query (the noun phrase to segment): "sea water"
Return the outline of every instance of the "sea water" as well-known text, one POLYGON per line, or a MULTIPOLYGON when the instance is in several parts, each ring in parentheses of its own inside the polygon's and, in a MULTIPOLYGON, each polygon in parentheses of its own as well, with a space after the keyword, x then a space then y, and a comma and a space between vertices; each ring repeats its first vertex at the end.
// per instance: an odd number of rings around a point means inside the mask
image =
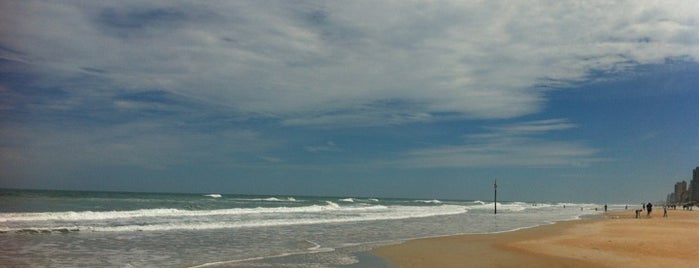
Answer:
POLYGON ((77 266, 100 267, 325 267, 363 266, 365 252, 377 246, 418 238, 473 233, 488 233, 508 231, 561 221, 576 219, 583 215, 598 213, 599 204, 505 202, 497 203, 498 215, 493 214, 494 203, 481 201, 330 197, 229 195, 216 193, 203 194, 120 193, 98 192, 0 190, 0 264, 7 266, 73 267, 77 266))

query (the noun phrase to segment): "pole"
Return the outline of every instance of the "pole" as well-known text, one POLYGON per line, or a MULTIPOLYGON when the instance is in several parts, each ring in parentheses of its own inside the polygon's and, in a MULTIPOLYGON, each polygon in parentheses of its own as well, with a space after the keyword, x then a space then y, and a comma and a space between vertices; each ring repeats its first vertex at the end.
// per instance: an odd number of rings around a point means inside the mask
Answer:
POLYGON ((497 214, 497 181, 495 178, 494 187, 494 214, 497 214))

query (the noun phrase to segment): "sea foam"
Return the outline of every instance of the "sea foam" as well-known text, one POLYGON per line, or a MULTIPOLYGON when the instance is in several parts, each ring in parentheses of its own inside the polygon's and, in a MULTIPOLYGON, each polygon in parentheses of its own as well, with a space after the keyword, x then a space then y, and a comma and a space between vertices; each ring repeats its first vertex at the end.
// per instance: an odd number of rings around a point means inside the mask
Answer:
POLYGON ((200 230, 230 228, 259 227, 293 225, 336 223, 417 218, 465 213, 466 209, 462 206, 448 205, 424 207, 420 206, 394 206, 376 205, 354 206, 342 206, 327 200, 325 205, 314 205, 299 207, 245 208, 210 210, 154 209, 147 209, 128 211, 95 212, 91 211, 73 212, 15 213, 0 213, 0 231, 8 232, 26 230, 39 233, 57 230, 86 231, 156 231, 179 230, 200 230))

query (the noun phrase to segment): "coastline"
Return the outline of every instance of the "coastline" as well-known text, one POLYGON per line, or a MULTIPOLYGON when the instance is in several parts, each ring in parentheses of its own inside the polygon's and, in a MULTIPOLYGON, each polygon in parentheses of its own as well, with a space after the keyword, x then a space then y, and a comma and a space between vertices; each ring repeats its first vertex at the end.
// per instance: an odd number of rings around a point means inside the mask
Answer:
POLYGON ((694 267, 699 260, 699 255, 695 253, 696 244, 699 239, 699 211, 670 210, 668 219, 662 217, 662 209, 657 209, 650 218, 643 216, 636 220, 633 210, 619 211, 607 213, 601 217, 585 218, 578 220, 566 221, 508 232, 487 234, 474 234, 410 240, 404 243, 374 249, 372 253, 385 259, 393 266, 400 267, 541 267, 658 267, 662 266, 681 267, 694 267))

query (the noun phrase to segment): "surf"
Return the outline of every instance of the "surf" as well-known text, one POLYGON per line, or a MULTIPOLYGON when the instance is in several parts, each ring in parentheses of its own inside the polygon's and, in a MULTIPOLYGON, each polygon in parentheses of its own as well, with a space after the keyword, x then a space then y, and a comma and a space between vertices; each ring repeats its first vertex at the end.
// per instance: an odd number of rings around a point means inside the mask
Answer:
POLYGON ((365 221, 391 220, 459 214, 468 211, 462 206, 448 205, 433 207, 411 206, 386 206, 382 205, 360 206, 342 206, 327 200, 325 205, 314 205, 299 207, 243 208, 211 210, 151 209, 127 211, 95 212, 90 211, 76 212, 24 213, 0 213, 0 222, 5 226, 0 226, 0 231, 7 232, 20 232, 24 230, 33 233, 48 233, 59 230, 107 232, 120 231, 158 231, 181 230, 203 230, 233 228, 240 228, 341 223, 365 221))

